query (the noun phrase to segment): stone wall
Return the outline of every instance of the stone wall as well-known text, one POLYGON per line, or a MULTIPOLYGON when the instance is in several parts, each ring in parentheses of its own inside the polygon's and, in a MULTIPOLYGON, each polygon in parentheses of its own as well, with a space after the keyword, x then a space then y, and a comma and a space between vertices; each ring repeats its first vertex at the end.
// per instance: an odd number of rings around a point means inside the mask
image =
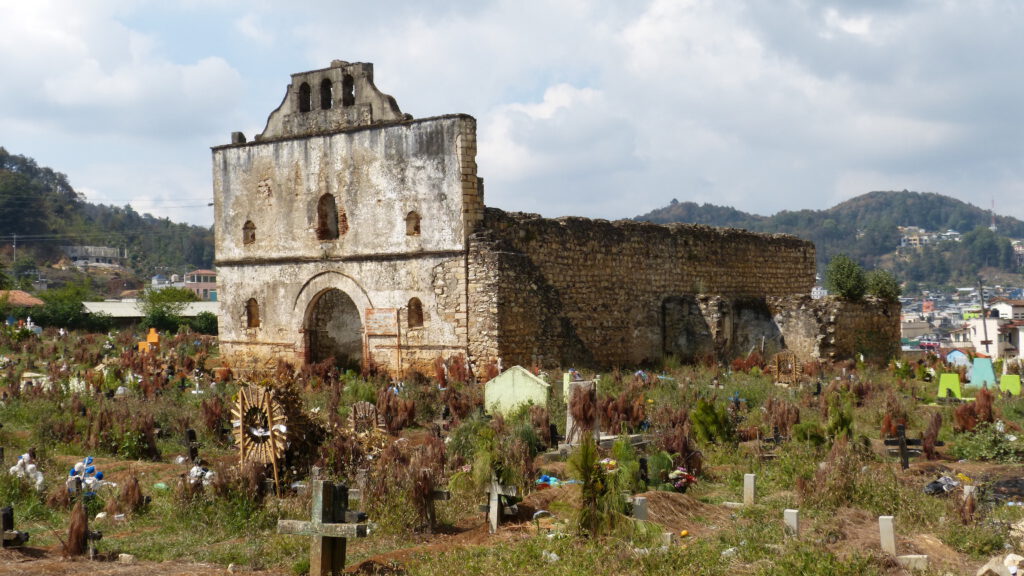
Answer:
POLYGON ((775 299, 770 304, 775 312, 775 320, 785 335, 787 348, 792 350, 801 358, 833 361, 859 357, 863 355, 865 361, 878 364, 886 362, 900 353, 900 308, 898 302, 887 302, 872 298, 852 303, 833 296, 817 300, 804 296, 775 299))
POLYGON ((484 225, 487 234, 472 237, 471 242, 487 244, 494 255, 482 260, 470 258, 470 273, 491 279, 470 290, 471 308, 479 290, 496 299, 496 311, 488 321, 498 327, 493 336, 471 333, 471 337, 490 341, 477 349, 496 349, 503 363, 536 363, 544 365, 566 365, 578 362, 602 366, 639 364, 661 360, 672 347, 665 332, 666 305, 680 326, 694 326, 684 317, 697 308, 685 303, 712 295, 723 300, 708 309, 719 311, 709 323, 708 334, 717 355, 738 353, 755 339, 747 336, 771 331, 771 316, 765 298, 809 294, 815 278, 814 248, 812 243, 784 235, 767 236, 744 231, 689 225, 664 226, 628 221, 611 222, 578 218, 548 219, 487 208, 484 225), (478 270, 483 265, 493 267, 485 273, 478 270))

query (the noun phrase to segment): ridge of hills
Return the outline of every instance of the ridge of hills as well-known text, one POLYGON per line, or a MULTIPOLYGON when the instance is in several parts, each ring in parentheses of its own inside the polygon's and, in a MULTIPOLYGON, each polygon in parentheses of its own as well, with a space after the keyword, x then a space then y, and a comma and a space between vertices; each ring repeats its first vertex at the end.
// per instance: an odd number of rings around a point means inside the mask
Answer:
POLYGON ((994 217, 990 211, 941 194, 904 191, 874 191, 850 199, 825 210, 781 211, 771 216, 751 214, 729 207, 672 200, 669 205, 635 217, 634 220, 664 224, 676 222, 740 228, 763 233, 786 233, 813 241, 820 271, 834 255, 846 254, 868 268, 882 267, 893 272, 899 280, 923 284, 947 285, 968 280, 976 281, 979 274, 1000 278, 1003 274, 1018 275, 1023 271, 1010 240, 1024 238, 1024 222, 1009 216, 995 216, 996 231, 989 229, 994 217), (914 249, 900 249, 900 226, 920 228, 930 233, 960 232, 959 241, 939 241, 914 249))
MULTIPOLYGON (((990 211, 938 193, 903 191, 872 191, 823 210, 785 210, 769 216, 747 213, 731 207, 673 200, 666 206, 638 216, 633 220, 665 224, 674 222, 747 229, 754 232, 791 234, 814 242, 819 271, 837 254, 846 254, 868 268, 883 267, 906 283, 945 286, 978 279, 979 274, 998 279, 1007 274, 1020 283, 1023 260, 1015 254, 1011 238, 1024 238, 1024 222, 1010 216, 993 216, 990 211), (958 242, 938 241, 915 249, 900 248, 901 226, 917 227, 934 234, 953 230, 960 233, 958 242), (995 221, 995 232, 988 226, 995 221)), ((0 250, 16 272, 59 261, 62 245, 113 246, 126 252, 125 267, 140 279, 161 272, 213 267, 214 235, 212 227, 199 227, 135 212, 129 205, 121 207, 90 203, 72 188, 65 175, 0 147, 0 235, 4 240, 0 250), (18 241, 17 263, 9 239, 18 241)))

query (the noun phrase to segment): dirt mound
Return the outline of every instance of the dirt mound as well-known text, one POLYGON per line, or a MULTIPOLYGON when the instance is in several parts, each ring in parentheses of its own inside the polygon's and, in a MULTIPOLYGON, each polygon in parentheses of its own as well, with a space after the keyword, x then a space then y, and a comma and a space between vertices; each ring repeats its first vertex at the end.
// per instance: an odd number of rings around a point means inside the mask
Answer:
POLYGON ((636 496, 647 498, 649 521, 656 523, 675 533, 685 530, 696 536, 703 533, 714 532, 726 527, 729 522, 731 511, 725 508, 704 503, 691 496, 674 492, 660 491, 649 491, 636 496))

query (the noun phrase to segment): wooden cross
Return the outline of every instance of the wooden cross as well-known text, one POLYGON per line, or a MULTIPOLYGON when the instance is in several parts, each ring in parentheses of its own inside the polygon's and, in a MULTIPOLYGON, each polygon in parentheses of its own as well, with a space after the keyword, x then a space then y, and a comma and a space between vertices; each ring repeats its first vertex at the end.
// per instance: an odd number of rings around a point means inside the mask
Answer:
POLYGON ((488 490, 489 495, 488 506, 488 517, 490 533, 496 533, 505 507, 501 505, 501 497, 518 497, 518 489, 514 486, 508 486, 500 484, 496 476, 492 472, 491 484, 488 490))
POLYGON ((343 485, 326 482, 318 479, 313 481, 312 517, 311 521, 288 520, 279 520, 277 531, 281 534, 301 535, 313 537, 310 553, 310 576, 319 576, 340 575, 344 568, 346 552, 346 538, 367 537, 366 514, 348 511, 348 488, 343 485))
MULTIPOLYGON (((922 446, 922 439, 910 439, 906 438, 905 426, 901 424, 897 426, 897 436, 894 438, 886 438, 883 443, 887 446, 896 446, 897 448, 893 450, 900 459, 902 469, 906 470, 909 466, 909 457, 920 455, 920 451, 917 447, 922 446), (908 447, 914 447, 913 451, 908 447)), ((941 441, 936 441, 936 446, 944 445, 941 441)))

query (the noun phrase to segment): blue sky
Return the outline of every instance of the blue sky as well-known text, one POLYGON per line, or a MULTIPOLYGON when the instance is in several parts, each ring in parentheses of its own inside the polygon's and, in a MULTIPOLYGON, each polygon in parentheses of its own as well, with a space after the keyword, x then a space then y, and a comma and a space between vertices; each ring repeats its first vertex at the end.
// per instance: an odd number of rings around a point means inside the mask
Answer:
POLYGON ((89 200, 203 225, 212 223, 210 147, 228 143, 231 131, 257 134, 282 98, 292 73, 326 67, 334 59, 374 63, 376 85, 415 118, 465 112, 478 118, 479 174, 485 178, 487 205, 551 216, 632 217, 677 200, 726 205, 765 216, 781 210, 822 209, 871 190, 916 190, 945 194, 1024 219, 1024 136, 1020 125, 1024 78, 1013 62, 1024 50, 1024 5, 1014 2, 737 0, 551 1, 493 0, 402 2, 189 0, 176 2, 110 0, 10 2, 0 23, 0 146, 64 173, 89 200))

